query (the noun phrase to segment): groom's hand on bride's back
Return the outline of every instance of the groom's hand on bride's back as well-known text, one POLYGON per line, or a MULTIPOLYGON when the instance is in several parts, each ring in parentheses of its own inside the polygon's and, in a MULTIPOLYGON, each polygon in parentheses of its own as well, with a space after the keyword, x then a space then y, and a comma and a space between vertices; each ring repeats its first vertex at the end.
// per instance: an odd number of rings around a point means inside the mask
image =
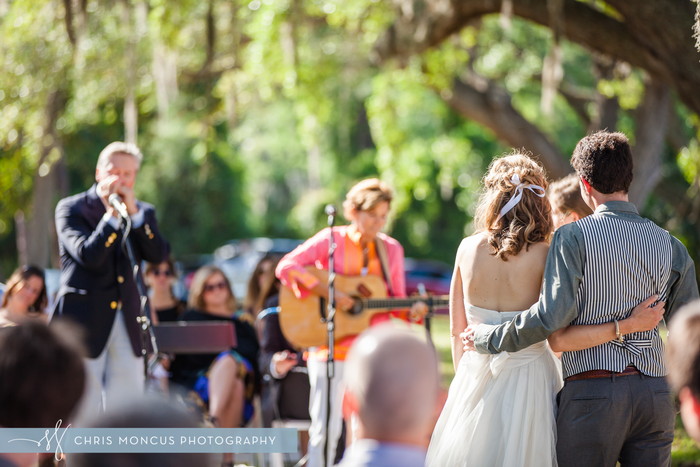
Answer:
POLYGON ((470 325, 462 332, 459 336, 463 344, 463 351, 475 351, 474 340, 474 326, 470 325))
POLYGON ((648 331, 656 328, 663 317, 665 312, 665 302, 659 300, 659 295, 653 295, 642 302, 635 307, 627 319, 620 321, 621 328, 624 326, 623 334, 648 331))

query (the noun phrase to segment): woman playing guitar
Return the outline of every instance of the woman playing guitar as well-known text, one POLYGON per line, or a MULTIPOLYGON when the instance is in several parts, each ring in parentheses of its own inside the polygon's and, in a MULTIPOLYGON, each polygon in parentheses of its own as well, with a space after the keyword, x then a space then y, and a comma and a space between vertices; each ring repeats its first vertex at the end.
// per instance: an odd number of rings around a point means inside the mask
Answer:
MULTIPOLYGON (((389 186, 377 179, 367 179, 358 183, 350 189, 343 204, 344 216, 351 221, 350 225, 333 227, 333 238, 337 247, 334 254, 335 272, 348 276, 377 276, 385 279, 387 295, 394 297, 405 297, 404 252, 399 242, 381 231, 385 225, 393 195, 389 186), (383 268, 381 256, 385 258, 383 268)), ((319 269, 328 270, 329 233, 325 228, 285 256, 278 265, 276 272, 281 281, 297 298, 302 299, 312 294, 327 299, 328 295, 327 284, 306 268, 313 266, 319 269)), ((308 368, 311 388, 310 403, 311 426, 309 432, 308 467, 318 467, 324 465, 324 455, 323 451, 327 401, 326 369, 327 347, 322 346, 309 349, 308 368)), ((350 335, 335 342, 335 375, 331 383, 331 412, 328 437, 327 466, 334 463, 337 444, 342 432, 342 391, 338 383, 342 380, 345 355, 355 337, 350 335)), ((371 325, 388 320, 392 316, 405 320, 419 321, 428 311, 427 304, 416 301, 409 311, 391 311, 372 315, 371 325)), ((350 312, 355 302, 352 295, 354 291, 344 291, 337 287, 335 295, 338 314, 350 312)), ((360 290, 356 293, 361 296, 364 291, 360 290)), ((308 312, 319 314, 316 309, 308 312)))

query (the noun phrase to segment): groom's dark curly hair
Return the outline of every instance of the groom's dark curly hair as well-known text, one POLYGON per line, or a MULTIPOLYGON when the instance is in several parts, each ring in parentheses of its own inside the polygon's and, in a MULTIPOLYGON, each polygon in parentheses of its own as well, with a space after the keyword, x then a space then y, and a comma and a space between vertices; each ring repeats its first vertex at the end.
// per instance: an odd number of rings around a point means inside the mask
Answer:
POLYGON ((624 134, 617 132, 599 131, 581 139, 574 150, 571 161, 571 165, 576 171, 577 175, 585 180, 595 189, 601 193, 608 194, 619 192, 628 193, 633 176, 633 163, 630 145, 628 139, 624 134))

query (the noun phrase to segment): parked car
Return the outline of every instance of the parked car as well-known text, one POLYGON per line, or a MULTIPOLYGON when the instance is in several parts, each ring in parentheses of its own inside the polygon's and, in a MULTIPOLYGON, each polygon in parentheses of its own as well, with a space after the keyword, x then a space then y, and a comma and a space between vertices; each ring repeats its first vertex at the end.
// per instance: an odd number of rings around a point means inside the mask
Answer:
MULTIPOLYGON (((419 294, 420 290, 419 284, 423 284, 426 292, 431 295, 448 295, 452 276, 452 268, 444 262, 434 260, 406 258, 405 263, 406 290, 408 295, 419 294)), ((447 312, 447 308, 435 311, 442 313, 447 312)))

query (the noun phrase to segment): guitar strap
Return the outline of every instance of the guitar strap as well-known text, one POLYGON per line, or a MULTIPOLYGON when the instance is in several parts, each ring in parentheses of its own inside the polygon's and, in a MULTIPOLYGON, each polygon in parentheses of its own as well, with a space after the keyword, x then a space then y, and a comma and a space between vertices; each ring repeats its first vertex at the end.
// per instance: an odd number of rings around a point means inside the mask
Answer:
POLYGON ((390 296, 394 296, 392 283, 390 274, 389 269, 388 256, 385 244, 382 239, 377 236, 375 239, 375 247, 377 254, 379 258, 382 271, 388 290, 390 296))

